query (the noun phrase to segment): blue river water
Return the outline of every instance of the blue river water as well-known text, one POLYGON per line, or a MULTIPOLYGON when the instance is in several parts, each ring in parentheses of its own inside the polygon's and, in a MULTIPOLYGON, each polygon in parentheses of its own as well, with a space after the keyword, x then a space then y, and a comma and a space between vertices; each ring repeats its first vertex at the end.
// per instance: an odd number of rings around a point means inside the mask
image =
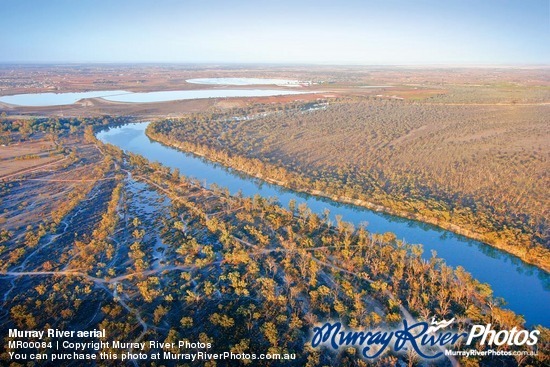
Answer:
POLYGON ((126 151, 139 154, 152 161, 157 161, 168 167, 178 168, 183 175, 199 179, 204 184, 209 185, 213 183, 228 188, 232 194, 240 192, 247 196, 259 194, 265 197, 277 197, 280 203, 286 206, 293 198, 298 204, 305 202, 312 211, 321 215, 327 208, 333 217, 340 214, 344 220, 359 225, 368 222, 367 229, 375 233, 394 232, 398 238, 410 243, 423 245, 425 258, 430 258, 432 249, 449 265, 454 267, 461 266, 481 282, 490 284, 495 296, 504 298, 507 303, 506 307, 523 316, 528 325, 540 324, 550 328, 550 313, 547 308, 550 303, 550 274, 523 262, 516 257, 482 243, 424 223, 376 212, 360 207, 300 193, 256 179, 193 155, 176 150, 149 139, 145 133, 148 122, 141 122, 126 125, 99 132, 96 136, 103 142, 112 144, 126 151))

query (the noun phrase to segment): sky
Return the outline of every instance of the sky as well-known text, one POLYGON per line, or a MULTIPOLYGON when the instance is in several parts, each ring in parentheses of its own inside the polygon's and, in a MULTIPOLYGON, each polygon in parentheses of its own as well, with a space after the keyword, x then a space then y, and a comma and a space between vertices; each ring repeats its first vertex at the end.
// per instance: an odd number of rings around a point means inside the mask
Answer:
POLYGON ((550 0, 314 0, 257 0, 253 1, 205 0, 0 0, 1 31, 0 36, 0 63, 261 63, 387 65, 431 65, 435 64, 478 65, 550 64, 550 0))

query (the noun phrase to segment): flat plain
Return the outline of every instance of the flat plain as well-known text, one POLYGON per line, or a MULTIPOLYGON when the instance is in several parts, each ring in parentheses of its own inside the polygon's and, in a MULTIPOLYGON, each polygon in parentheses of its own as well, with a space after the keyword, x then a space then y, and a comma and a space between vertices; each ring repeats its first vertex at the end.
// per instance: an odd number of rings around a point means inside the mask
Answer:
MULTIPOLYGON (((0 187, 0 284, 3 305, 0 315, 1 331, 11 328, 108 329, 110 339, 129 341, 159 340, 168 342, 186 339, 214 344, 213 352, 297 353, 290 366, 368 365, 350 349, 338 354, 308 346, 311 328, 323 320, 339 319, 354 329, 392 328, 404 318, 456 318, 458 331, 489 322, 499 329, 524 328, 526 323, 492 295, 491 289, 460 268, 450 268, 439 259, 423 260, 421 246, 404 243, 390 233, 380 234, 315 215, 305 205, 287 210, 271 199, 231 195, 222 187, 206 188, 168 168, 98 141, 93 134, 101 129, 134 121, 153 121, 148 131, 150 137, 293 188, 341 199, 357 200, 406 217, 410 216, 477 237, 548 269, 548 178, 550 82, 547 68, 427 68, 293 67, 84 66, 0 67, 0 94, 101 90, 155 91, 198 88, 184 80, 205 77, 256 77, 306 80, 300 90, 312 93, 293 96, 215 99, 141 104, 115 103, 93 98, 65 106, 39 107, 0 105, 2 132, 0 187)), ((548 365, 549 330, 540 325, 541 341, 536 356, 458 358, 467 365, 548 365)), ((374 365, 420 364, 417 355, 388 352, 374 365)), ((447 366, 457 360, 443 358, 434 363, 447 366)), ((243 360, 242 365, 253 365, 254 360, 243 360)), ((103 352, 121 352, 107 346, 103 352)), ((264 365, 282 365, 275 360, 264 365)))

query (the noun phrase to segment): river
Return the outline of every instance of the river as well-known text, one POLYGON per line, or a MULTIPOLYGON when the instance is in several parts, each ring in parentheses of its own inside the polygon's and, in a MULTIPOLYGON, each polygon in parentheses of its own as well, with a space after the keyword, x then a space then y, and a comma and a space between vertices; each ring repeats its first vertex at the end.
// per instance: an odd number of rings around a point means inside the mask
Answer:
POLYGON ((126 151, 139 154, 152 161, 157 161, 168 167, 178 168, 183 175, 197 178, 207 186, 214 183, 222 187, 226 187, 234 194, 240 191, 247 196, 259 194, 265 197, 276 197, 285 207, 293 198, 298 204, 305 202, 313 212, 320 214, 326 209, 330 211, 332 218, 340 214, 344 220, 358 225, 368 223, 367 230, 377 233, 392 232, 408 243, 423 244, 425 258, 430 258, 432 249, 449 265, 454 267, 461 266, 481 282, 488 283, 493 290, 495 296, 504 298, 507 303, 506 307, 523 316, 528 325, 540 324, 550 328, 550 314, 547 309, 550 302, 550 274, 523 262, 516 257, 484 244, 436 227, 416 221, 388 215, 352 205, 343 204, 330 200, 300 193, 261 181, 191 154, 184 153, 151 140, 144 133, 149 122, 141 122, 126 125, 99 132, 96 136, 103 142, 112 144, 126 151))

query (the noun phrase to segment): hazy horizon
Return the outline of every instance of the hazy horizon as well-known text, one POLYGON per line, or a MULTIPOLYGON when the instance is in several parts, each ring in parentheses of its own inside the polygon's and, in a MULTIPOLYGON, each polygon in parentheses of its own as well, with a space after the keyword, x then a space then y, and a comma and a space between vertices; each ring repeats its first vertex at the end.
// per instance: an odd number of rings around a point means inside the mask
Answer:
POLYGON ((412 2, 404 0, 372 1, 345 0, 337 3, 326 1, 241 1, 229 3, 218 0, 207 0, 199 2, 164 0, 154 2, 143 0, 110 2, 106 0, 54 0, 46 2, 27 0, 4 0, 3 4, 4 32, 0 39, 0 64, 166 64, 277 65, 408 66, 412 67, 433 66, 498 66, 545 66, 550 64, 550 6, 547 0, 522 1, 514 0, 477 2, 470 0, 455 0, 443 2, 431 0, 412 2))
POLYGON ((453 68, 462 68, 466 69, 471 68, 522 68, 529 69, 550 68, 550 63, 537 63, 481 64, 412 64, 365 64, 358 63, 354 64, 336 63, 306 63, 274 62, 270 63, 264 62, 168 62, 128 61, 76 61, 72 62, 68 61, 52 61, 36 62, 16 61, 4 62, 0 61, 0 66, 78 66, 82 65, 89 66, 175 66, 198 67, 211 67, 215 66, 226 67, 234 66, 281 67, 304 67, 308 66, 321 67, 361 67, 384 68, 453 68))

